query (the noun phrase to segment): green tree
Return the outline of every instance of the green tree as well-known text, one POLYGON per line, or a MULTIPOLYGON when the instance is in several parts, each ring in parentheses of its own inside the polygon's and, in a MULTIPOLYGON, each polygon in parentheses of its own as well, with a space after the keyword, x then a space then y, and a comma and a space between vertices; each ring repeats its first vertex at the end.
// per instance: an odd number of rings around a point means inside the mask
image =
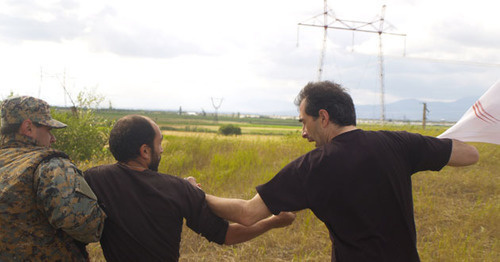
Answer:
POLYGON ((52 117, 68 125, 66 128, 54 130, 57 140, 53 147, 63 151, 69 155, 73 160, 80 161, 89 160, 93 158, 102 158, 110 155, 106 147, 108 142, 109 134, 113 126, 113 122, 95 115, 94 111, 104 99, 101 95, 97 95, 94 91, 81 91, 77 98, 77 106, 71 110, 57 109, 59 110, 52 110, 52 117))

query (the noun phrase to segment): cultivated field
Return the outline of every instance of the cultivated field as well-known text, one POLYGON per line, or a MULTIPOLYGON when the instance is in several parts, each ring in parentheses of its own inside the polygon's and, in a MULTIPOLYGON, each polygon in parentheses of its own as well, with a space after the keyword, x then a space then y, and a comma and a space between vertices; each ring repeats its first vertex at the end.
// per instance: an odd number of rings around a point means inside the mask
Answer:
MULTIPOLYGON (((500 261, 500 196, 499 192, 500 180, 500 146, 476 143, 481 155, 480 162, 473 167, 459 168, 446 167, 440 172, 421 172, 413 176, 413 191, 419 251, 422 261, 500 261)), ((164 128, 164 151, 159 171, 183 177, 194 176, 202 184, 202 188, 207 192, 218 196, 249 199, 255 195, 255 186, 270 180, 286 163, 314 148, 312 144, 300 138, 300 127, 296 124, 274 126, 263 123, 240 123, 242 127, 249 126, 247 135, 227 137, 208 132, 203 133, 182 131, 192 131, 194 126, 203 126, 200 122, 188 123, 183 120, 175 123, 156 119, 162 127, 172 127, 184 125, 184 128, 164 128), (266 130, 268 135, 258 135, 266 130)), ((294 224, 286 228, 273 230, 254 240, 233 246, 220 246, 209 242, 185 227, 181 247, 181 261, 330 261, 331 245, 326 227, 307 209, 298 213, 294 224)), ((434 127, 423 130, 418 126, 359 126, 364 129, 378 129, 405 130, 435 136, 444 131, 445 127, 434 127)), ((92 244, 88 246, 92 261, 103 261, 102 252, 98 244, 92 244)), ((94 165, 114 162, 109 159, 86 163, 79 163, 83 170, 94 165)), ((214 124, 208 121, 208 126, 213 129, 214 124)))

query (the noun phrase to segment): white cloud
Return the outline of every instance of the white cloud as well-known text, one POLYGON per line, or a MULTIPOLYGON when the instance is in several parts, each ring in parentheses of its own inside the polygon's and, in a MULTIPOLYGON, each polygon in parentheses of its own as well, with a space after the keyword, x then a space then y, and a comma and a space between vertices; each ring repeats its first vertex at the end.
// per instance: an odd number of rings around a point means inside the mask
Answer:
MULTIPOLYGON (((0 69, 5 74, 0 80, 0 98, 12 91, 21 94, 37 95, 41 86, 41 96, 52 104, 65 105, 62 87, 55 76, 62 80, 66 69, 66 85, 74 96, 86 87, 94 87, 117 107, 128 108, 177 109, 180 105, 187 110, 213 110, 209 97, 225 97, 221 110, 238 112, 296 112, 292 99, 307 82, 316 80, 322 36, 322 28, 301 27, 297 38, 297 23, 323 12, 323 1, 287 0, 239 2, 225 0, 203 1, 115 1, 111 0, 59 1, 0 0, 0 69), (40 67, 45 72, 40 83, 40 67)), ((405 41, 400 37, 383 36, 386 102, 409 98, 419 98, 431 100, 451 100, 469 96, 480 96, 499 76, 500 66, 494 66, 500 62, 499 27, 496 18, 497 3, 481 0, 471 3, 451 1, 381 1, 343 0, 328 3, 338 18, 365 21, 373 19, 380 13, 382 4, 387 4, 385 20, 397 27, 395 31, 406 33, 406 57, 401 56, 405 50, 405 41)), ((351 91, 356 104, 375 104, 379 103, 378 36, 374 34, 329 30, 323 79, 338 81, 351 91)))

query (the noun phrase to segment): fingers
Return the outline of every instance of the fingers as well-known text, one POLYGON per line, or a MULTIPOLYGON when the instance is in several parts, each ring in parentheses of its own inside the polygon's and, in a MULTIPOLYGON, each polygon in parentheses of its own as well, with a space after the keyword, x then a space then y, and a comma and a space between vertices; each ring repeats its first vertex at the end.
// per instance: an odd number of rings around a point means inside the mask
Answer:
POLYGON ((296 217, 296 214, 292 212, 282 212, 279 214, 274 216, 274 217, 276 221, 276 227, 284 227, 292 224, 296 217))
POLYGON ((194 177, 190 176, 183 179, 187 180, 191 185, 193 185, 195 187, 201 188, 201 184, 199 183, 197 183, 196 179, 194 177))

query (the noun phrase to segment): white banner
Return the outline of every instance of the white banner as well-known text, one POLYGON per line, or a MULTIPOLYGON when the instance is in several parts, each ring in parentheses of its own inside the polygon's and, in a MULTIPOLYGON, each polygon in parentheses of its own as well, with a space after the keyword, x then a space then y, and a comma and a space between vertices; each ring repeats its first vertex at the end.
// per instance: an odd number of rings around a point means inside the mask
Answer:
POLYGON ((437 137, 442 138, 451 138, 468 142, 483 142, 487 143, 500 144, 500 80, 499 80, 485 92, 463 116, 457 123, 437 137))

